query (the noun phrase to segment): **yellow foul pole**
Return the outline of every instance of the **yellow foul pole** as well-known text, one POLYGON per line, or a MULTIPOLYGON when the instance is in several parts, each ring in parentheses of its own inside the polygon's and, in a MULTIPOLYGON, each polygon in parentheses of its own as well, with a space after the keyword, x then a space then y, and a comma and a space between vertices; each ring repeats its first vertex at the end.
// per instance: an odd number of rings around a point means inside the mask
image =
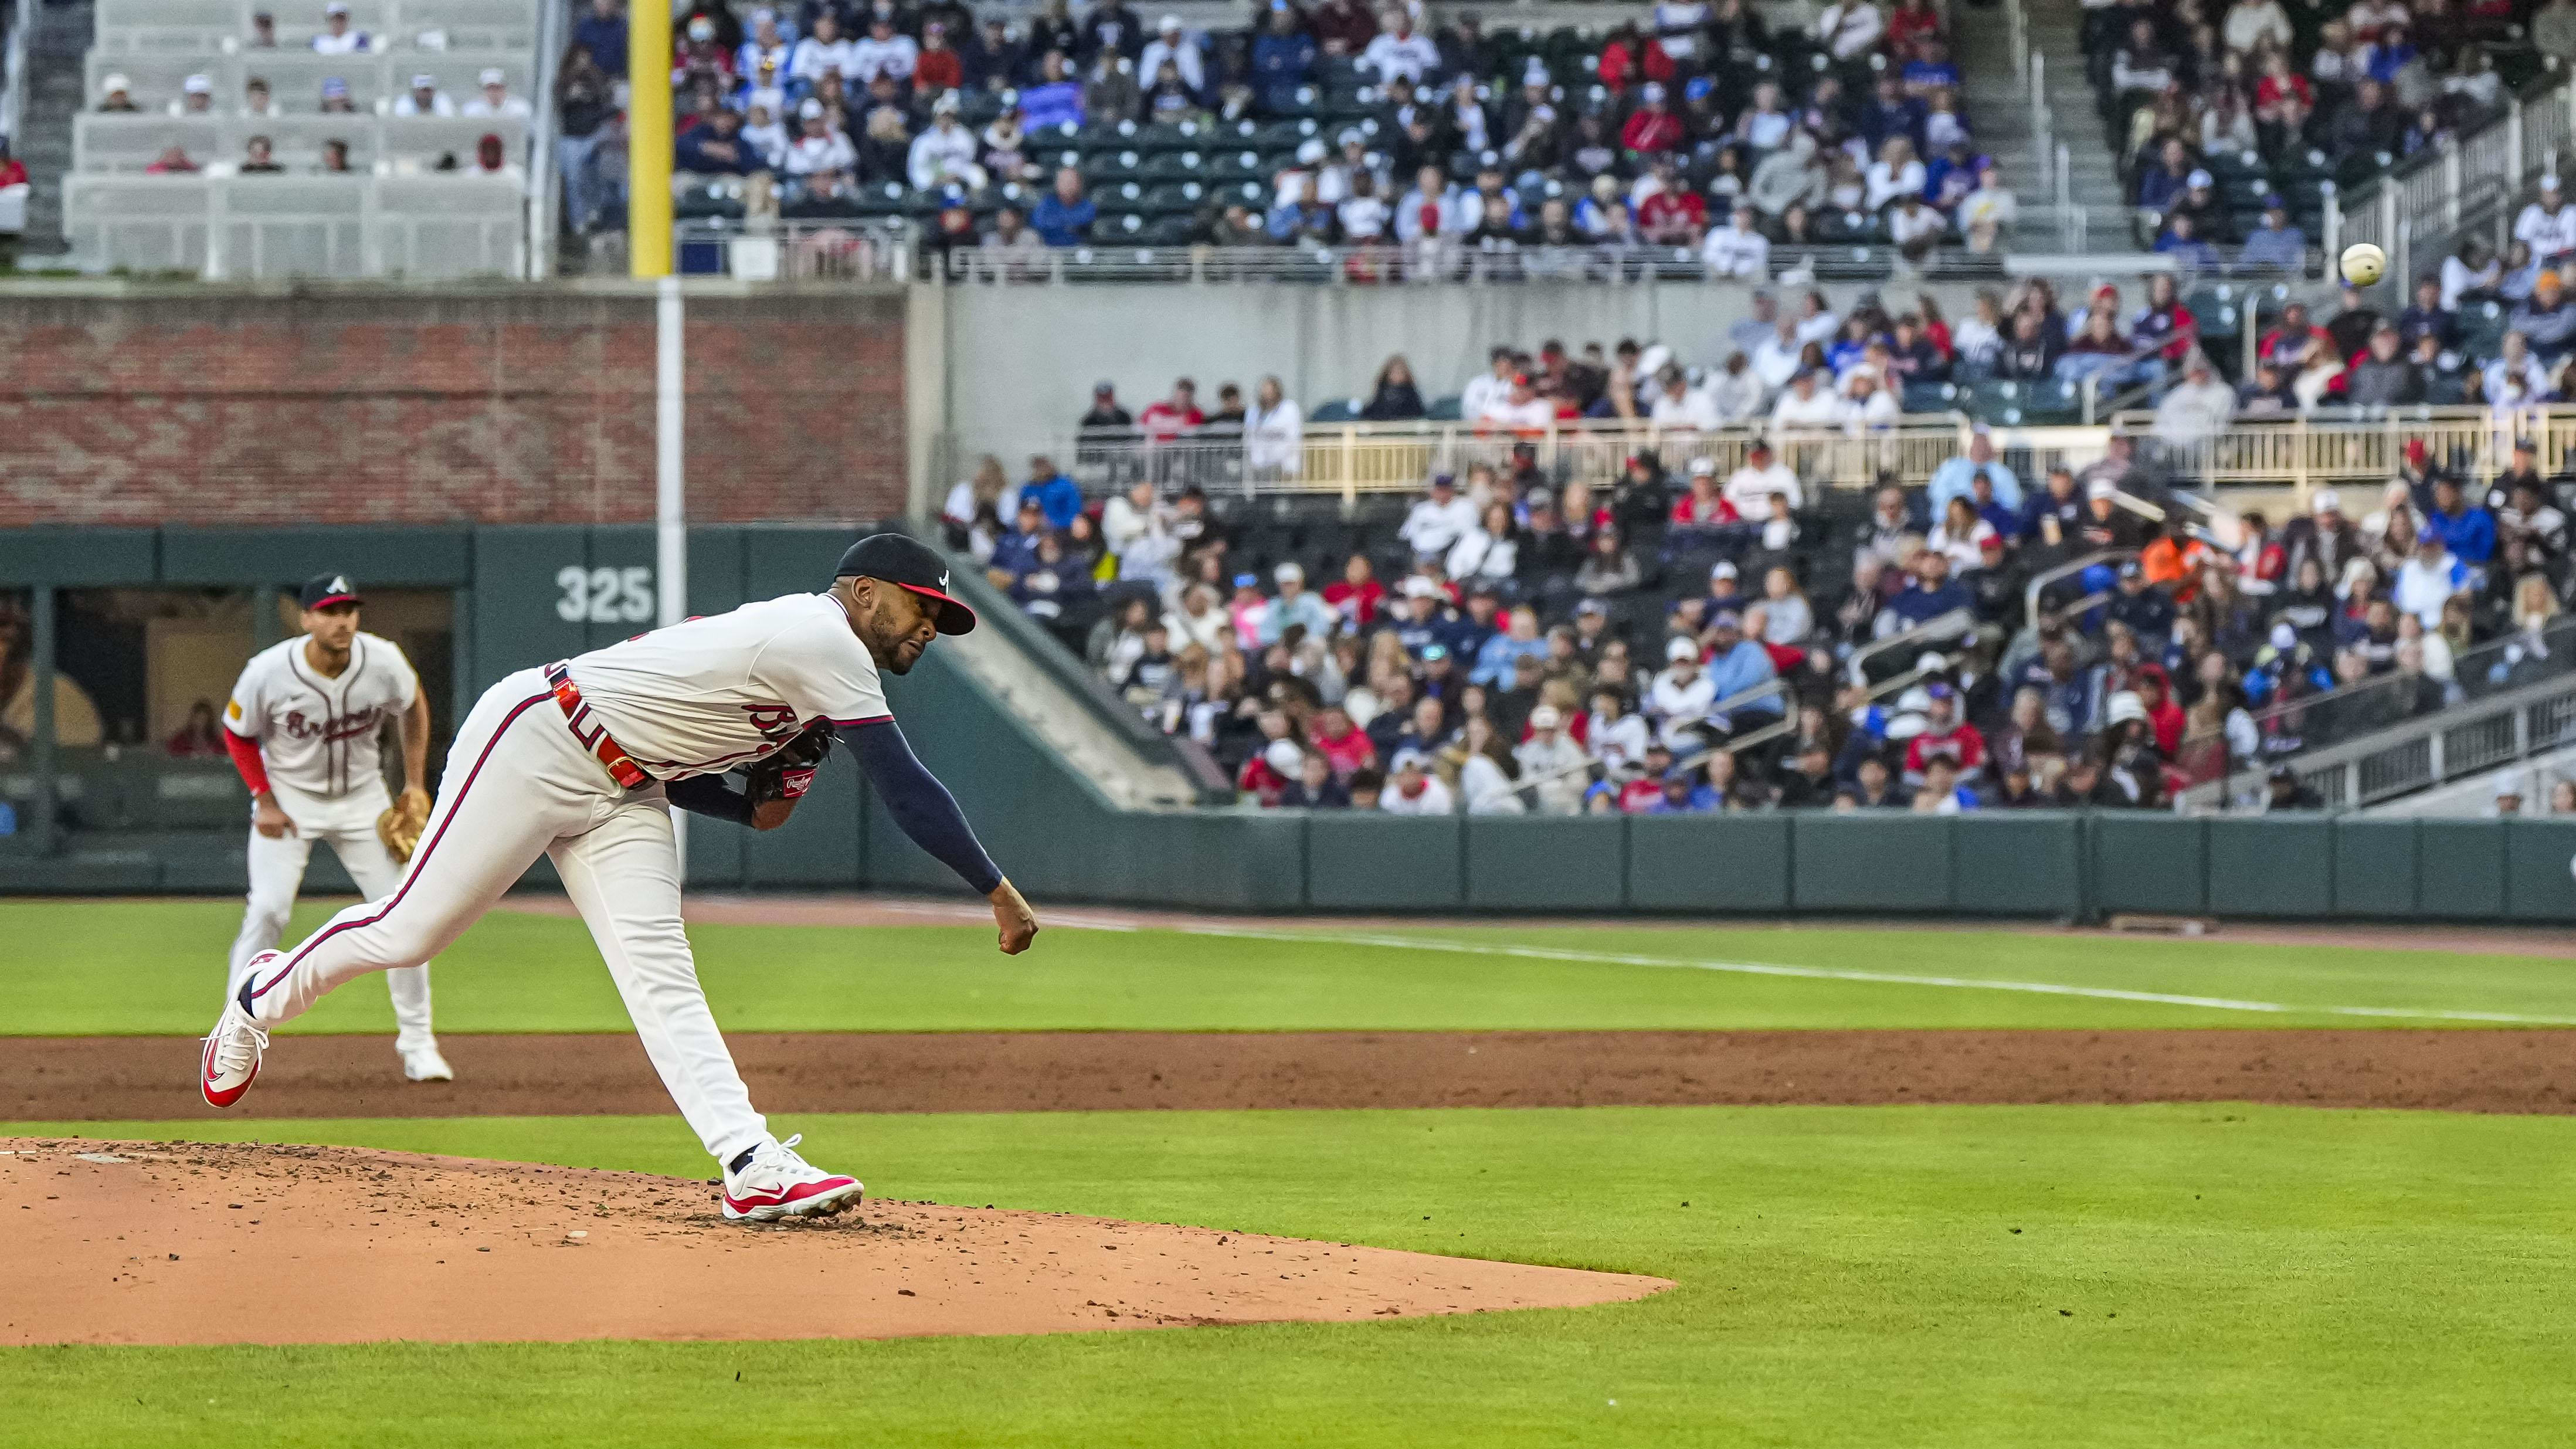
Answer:
POLYGON ((665 277, 673 273, 673 206, 671 181, 674 159, 672 91, 670 76, 673 55, 670 0, 634 0, 630 7, 629 82, 629 246, 633 277, 665 277))

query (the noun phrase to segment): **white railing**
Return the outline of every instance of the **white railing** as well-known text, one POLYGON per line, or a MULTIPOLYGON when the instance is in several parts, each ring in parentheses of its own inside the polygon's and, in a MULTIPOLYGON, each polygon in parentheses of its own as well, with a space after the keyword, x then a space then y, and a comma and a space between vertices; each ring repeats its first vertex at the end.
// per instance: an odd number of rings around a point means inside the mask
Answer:
POLYGON ((913 274, 911 230, 900 223, 755 220, 740 222, 685 220, 674 228, 680 270, 688 274, 715 273, 746 281, 898 282, 913 274))
MULTIPOLYGON (((2399 473, 2406 443, 2421 439, 2437 458, 2473 477, 2490 477, 2507 467, 2516 438, 2533 438, 2551 468, 2576 450, 2576 406, 2558 405, 2509 411, 2472 406, 2402 408, 2376 416, 2296 414, 2238 419, 2219 435, 2186 449, 2167 447, 2166 455, 2204 487, 2244 485, 2293 488, 2302 502, 2317 487, 2380 485, 2399 473)), ((2109 423, 2113 433, 2152 437, 2153 413, 2132 411, 2114 414, 2109 423)))
POLYGON ((64 180, 66 231, 76 262, 86 269, 195 272, 206 280, 302 277, 518 277, 524 275, 525 221, 521 181, 511 176, 320 177, 76 176, 64 180))
MULTIPOLYGON (((2291 756, 2288 763, 2302 784, 2314 789, 2330 810, 2364 808, 2547 751, 2576 744, 2576 678, 2562 672, 2508 692, 2381 729, 2344 743, 2291 756)), ((2175 803, 2186 814, 2259 806, 2265 771, 2243 770, 2185 790, 2175 803)), ((2342 697, 2368 704, 2365 687, 2299 703, 2305 709, 2322 711, 2342 697)))
MULTIPOLYGON (((2328 184, 2323 228, 2323 281, 2338 280, 2337 259, 2344 248, 2363 241, 2379 245, 2391 261, 2386 276, 2398 295, 2408 295, 2419 266, 2415 242, 2453 234, 2483 199, 2500 192, 2507 211, 2529 182, 2557 166, 2559 156, 2576 146, 2576 109, 2564 76, 2534 94, 2508 98, 2502 115, 2476 130, 2442 140, 2432 158, 2411 158, 2384 179, 2342 195, 2328 184)), ((2428 268, 2440 259, 2428 254, 2420 262, 2428 268)))
MULTIPOLYGON (((1517 444, 1530 444, 1542 465, 1571 479, 1608 485, 1620 475, 1629 456, 1651 450, 1675 477, 1692 461, 1708 457, 1724 475, 1741 465, 1754 441, 1769 441, 1785 464, 1813 486, 1869 488, 1885 474, 1900 483, 1922 485, 1940 463, 1966 450, 1971 427, 1963 416, 1916 414, 1891 427, 1865 432, 1745 426, 1706 432, 1569 423, 1520 433, 1449 422, 1365 423, 1309 426, 1299 446, 1276 453, 1237 436, 1200 433, 1157 442, 1133 431, 1059 438, 1033 451, 1073 463, 1072 474, 1092 491, 1122 489, 1137 478, 1150 478, 1169 490, 1188 485, 1245 495, 1335 493, 1349 499, 1362 493, 1411 492, 1435 473, 1461 474, 1476 465, 1503 467, 1517 444)), ((2063 450, 2057 433, 2101 430, 2033 430, 2063 450)))

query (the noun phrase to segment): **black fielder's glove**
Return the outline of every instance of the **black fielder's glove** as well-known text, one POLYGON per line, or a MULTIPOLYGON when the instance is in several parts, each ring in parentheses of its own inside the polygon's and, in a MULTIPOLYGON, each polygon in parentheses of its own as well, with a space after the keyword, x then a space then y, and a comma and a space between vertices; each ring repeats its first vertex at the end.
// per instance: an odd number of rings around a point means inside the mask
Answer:
POLYGON ((747 767, 745 792, 755 829, 771 829, 784 822, 795 803, 810 787, 819 764, 829 753, 833 737, 829 724, 818 724, 803 731, 775 752, 747 767))

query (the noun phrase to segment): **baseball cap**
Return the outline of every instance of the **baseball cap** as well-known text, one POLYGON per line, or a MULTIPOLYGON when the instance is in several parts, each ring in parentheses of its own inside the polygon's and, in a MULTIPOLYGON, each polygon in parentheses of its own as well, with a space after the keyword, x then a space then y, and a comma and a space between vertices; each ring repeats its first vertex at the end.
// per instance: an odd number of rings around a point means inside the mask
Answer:
POLYGON ((801 103, 798 112, 799 118, 804 120, 821 119, 825 114, 825 108, 820 101, 809 97, 801 103))
POLYGON ((363 604, 363 599, 344 573, 327 573, 314 576, 304 582, 298 593, 299 604, 306 611, 337 604, 363 604))
POLYGON ((415 73, 410 79, 410 87, 416 90, 434 90, 436 86, 436 77, 428 73, 415 73))
POLYGON ((1712 566, 1710 575, 1711 579, 1735 579, 1740 577, 1739 569, 1732 561, 1720 560, 1712 566))
POLYGON ((1722 609, 1715 612, 1709 621, 1712 628, 1735 629, 1740 630, 1742 623, 1741 613, 1731 609, 1722 609))
POLYGON ((1434 643, 1425 647, 1421 657, 1425 663, 1448 660, 1451 652, 1445 645, 1434 643))
POLYGON ((949 594, 950 567, 938 554, 917 540, 899 533, 878 533, 857 541, 842 556, 834 577, 866 577, 890 583, 942 605, 935 621, 940 634, 962 635, 974 629, 977 619, 969 606, 949 594))
POLYGON ((1425 766, 1427 757, 1420 749, 1406 748, 1396 751, 1391 760, 1391 769, 1399 771, 1409 768, 1419 769, 1425 766))
POLYGON ((1544 730, 1557 728, 1562 722, 1562 715, 1555 706, 1542 704, 1533 709, 1527 722, 1533 729, 1544 730))
POLYGON ((2186 178, 2187 186, 2195 188, 2205 188, 2211 185, 2213 179, 2210 173, 2205 170, 2193 170, 2186 178))
POLYGON ((2095 479, 2086 486, 2086 494, 2088 498, 2106 499, 2115 497, 2118 491, 2116 484, 2107 479, 2095 479))
POLYGON ((1428 484, 1433 489, 1455 488, 1455 479, 1452 474, 1445 472, 1432 474, 1428 484))
POLYGON ((1578 604, 1575 611, 1578 616, 1597 616, 1606 617, 1608 613, 1607 605, 1602 599, 1587 597, 1578 604))
POLYGON ((204 73, 197 73, 187 76, 183 83, 183 92, 187 94, 211 94, 213 87, 211 75, 204 73))
POLYGON ((2313 496, 2311 502, 2311 513, 2318 516, 2339 512, 2341 508, 2341 500, 2337 490, 2330 488, 2320 488, 2313 496))
POLYGON ((1427 577, 1417 575, 1406 578, 1400 589, 1405 598, 1436 598, 1440 591, 1437 585, 1427 577))
POLYGON ((350 13, 350 6, 343 0, 331 0, 325 7, 326 16, 338 15, 345 16, 350 13))
POLYGON ((1685 637, 1674 637, 1667 645, 1667 659, 1676 662, 1686 659, 1696 661, 1699 657, 1699 648, 1695 642, 1685 637))
POLYGON ((1691 476, 1713 476, 1716 471, 1716 462, 1711 458, 1705 456, 1692 459, 1688 466, 1688 470, 1691 476))
POLYGON ((1274 741, 1266 747, 1262 758, 1272 771, 1284 776, 1295 774, 1301 769, 1303 762, 1303 752, 1294 741, 1283 739, 1274 741))
POLYGON ((478 85, 485 86, 506 84, 506 74, 500 67, 485 67, 478 73, 478 85))
POLYGON ((1274 580, 1280 583, 1304 581, 1305 575, 1302 566, 1292 560, 1278 564, 1273 572, 1274 580))

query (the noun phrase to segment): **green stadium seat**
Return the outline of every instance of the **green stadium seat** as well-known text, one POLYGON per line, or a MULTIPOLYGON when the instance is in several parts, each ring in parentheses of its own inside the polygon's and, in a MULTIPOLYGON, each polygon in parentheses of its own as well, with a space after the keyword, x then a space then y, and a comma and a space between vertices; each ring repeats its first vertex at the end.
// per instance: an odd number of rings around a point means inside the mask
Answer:
POLYGON ((1905 386, 1900 400, 1903 410, 1909 413, 1937 413, 1950 411, 1959 406, 1962 390, 1957 384, 1946 382, 1912 382, 1905 386))
POLYGON ((1159 247, 1184 247, 1200 239, 1198 218, 1192 213, 1159 215, 1148 221, 1144 229, 1143 238, 1149 245, 1159 247))
POLYGON ((1141 241, 1148 225, 1148 218, 1137 212, 1113 212, 1104 208, 1099 215, 1092 230, 1091 239, 1096 243, 1127 241, 1141 241))
POLYGON ((1203 180, 1210 175, 1209 160, 1204 153, 1194 150, 1175 150, 1150 153, 1144 156, 1136 174, 1142 179, 1160 182, 1188 180, 1203 180))
POLYGON ((1130 149, 1116 152, 1104 151, 1091 153, 1084 159, 1079 168, 1087 185, 1094 187, 1133 180, 1141 174, 1143 158, 1140 152, 1130 149))
POLYGON ((1146 151, 1187 151, 1201 149, 1209 142, 1211 129, 1195 121, 1149 123, 1140 129, 1133 143, 1146 151))
POLYGON ((1308 416, 1307 421, 1311 424, 1340 424, 1358 421, 1365 404, 1361 398, 1340 398, 1319 403, 1308 416))
POLYGON ((1426 419, 1430 421, 1457 422, 1462 419, 1462 397, 1458 395, 1447 395, 1434 400, 1426 410, 1426 419))
POLYGON ((2503 333, 2508 330, 2509 310, 2501 303, 2489 301, 2465 306, 2458 311, 2459 349, 2464 355, 2484 359, 2492 358, 2499 351, 2503 333))
POLYGON ((1181 181, 1154 185, 1147 189, 1142 197, 1141 210, 1156 217, 1176 214, 1193 217, 1211 198, 1208 188, 1198 181, 1181 181))
POLYGON ((1210 179, 1220 183, 1247 180, 1267 181, 1273 174, 1260 151, 1251 148, 1218 150, 1207 157, 1207 168, 1210 179))

